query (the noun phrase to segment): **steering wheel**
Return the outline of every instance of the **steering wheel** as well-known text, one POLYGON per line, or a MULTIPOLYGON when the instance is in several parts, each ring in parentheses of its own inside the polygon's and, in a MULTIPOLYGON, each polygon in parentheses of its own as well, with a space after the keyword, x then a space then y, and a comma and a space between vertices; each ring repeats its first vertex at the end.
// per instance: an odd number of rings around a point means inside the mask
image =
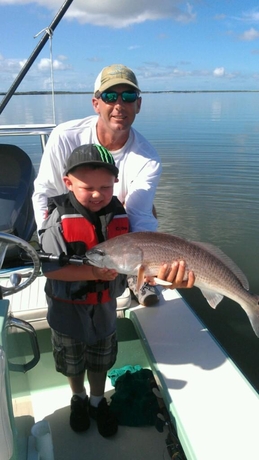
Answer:
POLYGON ((25 281, 20 283, 21 279, 23 276, 17 272, 13 272, 13 273, 10 277, 13 286, 9 287, 1 286, 0 283, 0 288, 2 296, 7 296, 16 293, 30 285, 37 277, 40 273, 41 264, 37 253, 33 247, 27 242, 13 235, 1 232, 0 233, 0 270, 3 264, 8 246, 15 245, 22 249, 30 259, 32 264, 30 273, 29 271, 24 277, 26 277, 25 281))

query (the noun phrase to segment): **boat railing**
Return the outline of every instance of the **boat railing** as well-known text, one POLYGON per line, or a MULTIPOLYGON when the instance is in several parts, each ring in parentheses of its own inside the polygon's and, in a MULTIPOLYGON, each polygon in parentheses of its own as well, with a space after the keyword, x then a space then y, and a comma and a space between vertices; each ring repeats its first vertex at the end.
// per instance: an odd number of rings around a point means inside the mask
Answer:
POLYGON ((2 125, 0 128, 0 137, 8 136, 12 137, 13 136, 39 136, 40 138, 42 150, 43 151, 46 145, 49 136, 51 132, 56 125, 54 124, 19 124, 15 125, 2 125))

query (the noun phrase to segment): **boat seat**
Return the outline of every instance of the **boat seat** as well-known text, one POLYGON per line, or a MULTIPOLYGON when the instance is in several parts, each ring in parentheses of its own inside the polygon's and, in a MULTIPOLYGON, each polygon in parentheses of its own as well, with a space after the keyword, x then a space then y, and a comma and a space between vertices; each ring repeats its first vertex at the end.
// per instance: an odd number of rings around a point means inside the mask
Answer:
POLYGON ((0 186, 0 205, 1 209, 0 220, 0 231, 15 234, 28 242, 36 227, 31 198, 33 190, 33 181, 35 177, 34 167, 28 155, 21 149, 18 146, 6 144, 0 144, 0 167, 1 171, 0 186))
POLYGON ((177 290, 162 290, 158 306, 147 308, 140 306, 129 309, 126 314, 133 322, 136 330, 141 340, 152 370, 156 378, 166 406, 188 460, 208 460, 229 459, 241 460, 248 458, 254 459, 259 456, 257 436, 259 421, 259 402, 257 393, 182 298, 177 290))
POLYGON ((131 296, 130 289, 127 287, 121 296, 117 297, 117 317, 123 317, 125 316, 125 312, 131 305, 131 296))
MULTIPOLYGON (((21 291, 16 294, 10 298, 10 311, 13 316, 28 322, 33 326, 35 330, 45 329, 49 327, 48 323, 46 319, 47 313, 47 304, 44 296, 44 306, 42 302, 39 308, 24 309, 26 302, 22 301, 22 295, 24 298, 25 291, 21 291), (20 295, 20 300, 19 297, 19 293, 20 295)), ((130 293, 128 287, 120 297, 117 297, 117 317, 125 317, 125 310, 131 306, 131 298, 130 293)), ((34 295, 30 295, 30 299, 34 299, 34 295)), ((38 304, 34 301, 32 307, 38 304)), ((31 305, 31 301, 29 300, 29 301, 31 305)))

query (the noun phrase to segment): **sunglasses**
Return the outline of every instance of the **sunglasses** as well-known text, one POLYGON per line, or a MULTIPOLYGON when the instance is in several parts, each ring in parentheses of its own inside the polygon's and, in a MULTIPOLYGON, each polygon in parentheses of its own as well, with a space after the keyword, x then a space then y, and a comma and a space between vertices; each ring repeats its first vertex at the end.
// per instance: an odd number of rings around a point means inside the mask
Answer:
POLYGON ((137 93, 134 91, 124 91, 120 93, 119 93, 115 91, 106 91, 108 92, 103 92, 100 94, 100 98, 106 103, 114 103, 117 101, 119 96, 121 96, 123 102, 130 103, 132 103, 136 101, 139 97, 138 93, 137 93))

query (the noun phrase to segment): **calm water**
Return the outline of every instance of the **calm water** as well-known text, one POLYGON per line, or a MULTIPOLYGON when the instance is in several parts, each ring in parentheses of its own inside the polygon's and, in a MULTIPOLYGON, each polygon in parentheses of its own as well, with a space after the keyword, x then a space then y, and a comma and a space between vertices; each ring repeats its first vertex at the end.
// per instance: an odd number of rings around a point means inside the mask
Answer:
MULTIPOLYGON (((156 197, 156 203, 159 219, 159 230, 186 237, 193 240, 212 242, 233 258, 247 276, 252 291, 259 293, 259 238, 258 234, 259 212, 259 155, 258 151, 259 139, 259 93, 173 93, 171 94, 144 94, 141 113, 137 117, 134 125, 157 149, 162 159, 163 173, 156 197)), ((247 319, 241 308, 232 302, 224 299, 215 312, 210 308, 198 291, 194 290, 182 292, 213 332, 216 332, 223 346, 227 346, 231 355, 238 364, 241 359, 244 370, 254 385, 259 389, 259 340, 254 336, 247 319)), ((53 123, 51 96, 15 96, 0 117, 1 124, 22 123, 53 123)), ((93 114, 90 95, 56 95, 56 123, 93 114)), ((24 139, 19 139, 22 146, 30 153, 37 168, 39 163, 38 147, 35 140, 31 141, 31 145, 26 145, 24 139)))

